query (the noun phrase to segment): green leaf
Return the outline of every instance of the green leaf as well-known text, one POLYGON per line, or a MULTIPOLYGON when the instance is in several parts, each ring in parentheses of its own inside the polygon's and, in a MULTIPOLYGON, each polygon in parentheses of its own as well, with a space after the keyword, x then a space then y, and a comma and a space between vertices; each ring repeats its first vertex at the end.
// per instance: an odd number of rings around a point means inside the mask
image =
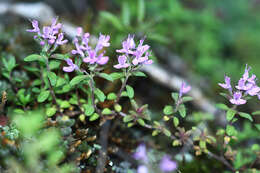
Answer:
POLYGON ((96 87, 94 92, 95 94, 101 102, 104 102, 106 98, 105 94, 99 89, 97 88, 96 87))
POLYGON ((40 89, 36 87, 33 87, 32 90, 32 92, 36 93, 40 93, 40 89))
POLYGON ((182 103, 192 101, 193 99, 193 98, 189 96, 184 96, 186 97, 182 97, 182 103))
POLYGON ((65 93, 70 91, 71 87, 71 85, 69 84, 65 85, 64 85, 62 89, 62 92, 65 93))
POLYGON ((55 107, 50 107, 46 109, 46 115, 49 117, 53 116, 53 114, 54 116, 57 110, 55 107))
POLYGON ((237 113, 240 114, 238 115, 249 120, 252 122, 253 122, 253 119, 250 114, 242 112, 237 113))
POLYGON ((40 103, 45 101, 49 96, 50 95, 50 91, 48 90, 42 90, 38 96, 37 99, 38 103, 39 101, 40 103))
POLYGON ((112 92, 113 93, 109 93, 107 96, 107 99, 110 100, 114 100, 118 97, 117 96, 116 94, 112 92))
POLYGON ((116 111, 117 112, 121 112, 122 110, 122 106, 118 104, 116 104, 115 103, 114 108, 116 111))
POLYGON ((169 115, 173 113, 173 111, 174 111, 172 106, 168 105, 166 105, 163 110, 163 113, 167 115, 169 115))
POLYGON ((228 121, 231 121, 235 115, 236 113, 236 111, 232 109, 228 109, 227 114, 226 112, 226 117, 228 121))
POLYGON ((253 162, 254 158, 250 157, 245 157, 245 155, 243 155, 241 151, 238 151, 235 157, 235 160, 233 161, 234 163, 234 168, 237 170, 243 166, 249 164, 253 162))
POLYGON ((179 123, 179 119, 177 117, 173 117, 173 122, 175 127, 178 127, 179 123))
POLYGON ((139 118, 138 120, 137 118, 137 122, 142 126, 145 126, 145 123, 143 119, 139 118))
POLYGON ((15 68, 16 64, 16 60, 14 56, 9 56, 7 60, 5 59, 7 58, 2 58, 3 64, 9 73, 15 68))
POLYGON ((139 23, 143 22, 145 14, 145 4, 144 0, 138 0, 138 7, 137 5, 138 10, 137 15, 137 19, 139 23))
POLYGON ((85 121, 85 115, 83 114, 82 113, 79 117, 80 121, 83 122, 85 121))
POLYGON ((170 137, 171 136, 171 132, 169 130, 165 129, 163 129, 163 133, 167 136, 170 137))
POLYGON ((134 90, 131 86, 127 85, 126 86, 126 91, 129 98, 132 99, 134 96, 134 90))
POLYGON ((111 75, 104 73, 99 73, 99 77, 103 78, 109 81, 113 82, 114 79, 113 78, 111 75))
POLYGON ((205 149, 206 147, 206 141, 204 141, 200 140, 199 143, 200 148, 205 149))
POLYGON ((184 104, 180 105, 178 110, 180 114, 184 119, 186 115, 186 109, 184 105, 182 105, 184 104))
POLYGON ((40 55, 36 54, 32 54, 30 55, 25 58, 24 59, 25 62, 39 61, 44 62, 45 59, 40 55))
POLYGON ((57 80, 56 85, 55 87, 59 87, 65 84, 66 84, 66 80, 64 78, 57 76, 57 80))
POLYGON ((23 66, 24 69, 30 72, 40 72, 40 69, 35 67, 27 66, 23 66))
POLYGON ((255 124, 255 126, 260 132, 260 124, 255 124))
POLYGON ((70 101, 63 101, 60 103, 60 107, 63 108, 69 108, 71 106, 69 102, 70 101))
POLYGON ((135 118, 134 117, 130 115, 126 115, 125 117, 124 115, 123 122, 125 122, 126 123, 131 121, 135 118))
POLYGON ((108 115, 112 114, 112 111, 108 108, 104 108, 102 111, 103 116, 104 115, 108 115))
POLYGON ((48 75, 48 77, 52 86, 55 86, 57 81, 57 77, 55 73, 53 72, 49 72, 48 75))
POLYGON ((176 141, 175 139, 172 143, 173 146, 177 146, 181 145, 181 142, 180 141, 176 139, 176 141))
POLYGON ((131 99, 130 102, 132 107, 133 107, 136 111, 139 107, 135 100, 133 99, 131 99))
POLYGON ((131 73, 135 76, 140 77, 147 77, 146 74, 140 71, 138 71, 131 73))
POLYGON ((121 93, 121 97, 128 97, 128 95, 126 91, 124 91, 121 93))
POLYGON ((70 81, 70 85, 73 86, 78 84, 84 80, 87 79, 89 80, 89 77, 86 75, 79 75, 75 77, 70 81))
POLYGON ((121 31, 124 31, 124 28, 119 18, 113 14, 108 12, 103 11, 101 12, 100 13, 101 17, 105 19, 105 20, 110 22, 113 26, 115 28, 121 31))
POLYGON ((229 110, 229 107, 224 104, 220 103, 215 105, 217 106, 216 107, 223 110, 229 110))
POLYGON ((173 93, 175 92, 171 93, 171 96, 175 102, 177 102, 179 98, 179 94, 177 93, 173 93))
POLYGON ((92 105, 88 104, 84 104, 82 105, 84 109, 84 113, 88 116, 92 115, 95 111, 94 107, 92 105))
POLYGON ((253 112, 252 115, 260 115, 260 110, 253 112))
POLYGON ((61 62, 56 60, 52 60, 49 62, 49 66, 50 70, 54 70, 59 68, 61 63, 61 62))
POLYGON ((226 133, 230 136, 234 136, 238 133, 237 132, 234 126, 230 125, 227 125, 226 129, 226 133))
POLYGON ((94 121, 98 119, 99 118, 99 114, 95 113, 90 117, 90 119, 88 120, 93 121, 94 121))
POLYGON ((120 78, 124 77, 124 74, 122 73, 116 72, 112 72, 114 73, 109 74, 113 79, 114 80, 120 79, 120 78))
POLYGON ((50 57, 53 58, 60 60, 65 60, 69 58, 69 55, 67 54, 54 54, 50 57))

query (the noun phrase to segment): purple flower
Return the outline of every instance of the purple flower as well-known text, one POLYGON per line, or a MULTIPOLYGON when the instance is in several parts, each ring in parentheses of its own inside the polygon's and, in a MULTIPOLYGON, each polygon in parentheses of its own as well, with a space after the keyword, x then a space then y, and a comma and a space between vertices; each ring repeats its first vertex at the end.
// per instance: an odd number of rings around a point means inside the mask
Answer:
POLYGON ((67 67, 63 67, 63 71, 68 72, 73 72, 74 70, 78 70, 79 69, 78 66, 73 63, 71 59, 66 59, 66 61, 69 66, 67 67))
POLYGON ((32 32, 39 33, 40 31, 38 24, 38 21, 36 20, 32 20, 32 23, 31 21, 33 28, 34 29, 28 29, 25 31, 29 32, 32 32))
POLYGON ((132 48, 133 49, 135 48, 134 35, 132 36, 129 34, 127 39, 126 40, 122 42, 122 45, 123 49, 116 50, 116 52, 120 53, 133 54, 132 48))
POLYGON ((191 89, 191 86, 187 85, 185 82, 182 82, 181 87, 179 93, 179 98, 181 98, 183 94, 184 94, 188 93, 191 89))
POLYGON ((146 162, 148 160, 146 151, 146 147, 145 144, 140 144, 137 148, 135 154, 134 152, 133 157, 137 160, 142 160, 146 162))
POLYGON ((75 39, 74 37, 74 42, 73 40, 76 49, 72 50, 71 53, 75 55, 75 54, 79 54, 85 63, 94 64, 104 65, 108 62, 109 58, 109 57, 104 55, 105 53, 105 51, 100 51, 105 47, 106 47, 110 46, 109 39, 110 41, 110 36, 108 36, 100 34, 98 41, 96 45, 96 48, 94 49, 88 44, 89 42, 89 33, 84 33, 83 35, 83 31, 82 28, 78 28, 77 31, 77 35, 75 39))
MULTIPOLYGON (((129 67, 132 63, 134 66, 141 65, 148 65, 153 63, 153 60, 149 59, 150 54, 148 51, 150 47, 149 45, 143 45, 144 39, 140 40, 139 45, 136 47, 134 40, 134 36, 128 35, 128 38, 124 41, 122 43, 122 49, 116 50, 116 52, 123 53, 125 54, 126 59, 121 57, 120 61, 118 65, 114 66, 116 68, 127 68, 119 65, 122 64, 126 65, 125 61, 129 63, 129 67)), ((128 65, 127 66, 128 68, 128 65)))
POLYGON ((109 39, 110 41, 110 37, 111 36, 107 35, 108 36, 100 34, 97 45, 96 46, 96 51, 98 51, 102 49, 104 48, 102 47, 109 47, 110 46, 109 39))
POLYGON ((104 53, 106 52, 104 52, 98 55, 98 59, 97 59, 96 63, 100 65, 104 65, 108 62, 109 58, 108 56, 104 56, 104 53))
POLYGON ((144 165, 140 165, 139 167, 138 165, 137 172, 138 173, 148 173, 148 168, 144 165))
POLYGON ((79 37, 82 36, 83 31, 82 27, 77 27, 77 34, 75 34, 79 37))
POLYGON ((237 105, 241 105, 246 103, 246 100, 242 99, 241 96, 242 98, 242 93, 239 91, 238 91, 233 94, 233 98, 230 99, 230 102, 233 104, 237 105))
POLYGON ((62 27, 62 25, 61 23, 57 23, 58 18, 54 18, 52 21, 52 24, 49 26, 44 26, 42 29, 42 33, 40 30, 38 25, 38 21, 37 20, 33 20, 32 23, 33 29, 29 29, 26 31, 31 32, 37 33, 38 34, 33 37, 38 40, 41 46, 44 46, 45 44, 54 45, 62 45, 68 42, 66 41, 68 40, 63 40, 64 36, 64 34, 63 33, 59 33, 59 31, 62 27))
POLYGON ((225 83, 219 83, 220 86, 225 89, 230 89, 228 90, 232 89, 232 87, 230 83, 230 77, 226 76, 225 77, 225 83))
POLYGON ((58 38, 56 42, 57 45, 62 45, 67 43, 69 41, 65 39, 66 40, 63 40, 64 36, 64 34, 63 33, 59 33, 58 38))
POLYGON ((255 82, 256 78, 256 75, 253 74, 250 78, 247 79, 248 82, 253 84, 257 83, 255 82))
POLYGON ((238 85, 235 87, 239 90, 246 90, 245 87, 245 82, 246 82, 242 77, 240 80, 239 78, 238 85))
POLYGON ((127 62, 126 64, 127 60, 127 57, 124 55, 122 55, 118 57, 118 60, 119 64, 115 65, 114 64, 114 68, 118 69, 125 68, 126 68, 130 66, 127 62))
POLYGON ((255 85, 248 90, 245 92, 251 96, 253 96, 257 95, 260 91, 260 87, 259 87, 255 85))
POLYGON ((165 172, 169 172, 173 171, 177 169, 177 164, 176 162, 171 160, 170 157, 171 156, 165 155, 162 159, 159 166, 161 171, 165 172))
POLYGON ((82 60, 84 61, 82 62, 93 64, 97 61, 96 52, 95 50, 89 50, 88 52, 88 56, 82 60))
POLYGON ((83 57, 84 57, 84 53, 81 46, 80 47, 79 42, 77 38, 76 37, 73 41, 76 48, 77 49, 72 50, 71 52, 73 55, 78 54, 83 57))
POLYGON ((249 76, 249 72, 251 68, 247 66, 247 63, 246 66, 245 71, 243 75, 243 79, 246 81, 247 80, 249 76))
POLYGON ((133 55, 136 57, 132 60, 134 61, 132 62, 134 65, 143 64, 147 63, 147 61, 149 61, 148 64, 151 64, 152 62, 152 60, 148 60, 148 56, 151 55, 147 52, 150 47, 151 46, 145 45, 143 45, 144 39, 143 39, 141 40, 140 41, 140 42, 136 50, 136 51, 133 52, 133 55), (144 54, 145 52, 145 56, 144 54))

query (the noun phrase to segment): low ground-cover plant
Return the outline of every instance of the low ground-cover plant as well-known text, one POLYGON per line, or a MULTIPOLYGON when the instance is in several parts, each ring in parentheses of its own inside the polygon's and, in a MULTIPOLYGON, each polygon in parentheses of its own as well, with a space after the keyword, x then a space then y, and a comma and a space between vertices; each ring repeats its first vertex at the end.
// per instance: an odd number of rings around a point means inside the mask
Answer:
MULTIPOLYGON (((260 89, 257 85, 255 74, 250 75, 250 67, 246 66, 245 72, 234 89, 231 84, 230 78, 226 76, 225 83, 218 84, 229 92, 221 94, 230 101, 230 106, 221 103, 216 106, 225 111, 227 123, 225 127, 217 127, 215 132, 205 128, 201 129, 192 124, 186 124, 185 118, 193 111, 187 110, 185 103, 193 100, 186 95, 192 88, 183 81, 179 92, 171 94, 173 101, 163 108, 161 119, 156 121, 151 118, 147 104, 139 105, 135 98, 134 88, 127 83, 130 77, 146 77, 140 70, 143 65, 150 65, 154 62, 150 58, 150 46, 144 43, 142 38, 137 44, 133 35, 129 35, 122 43, 122 48, 117 50, 118 58, 118 63, 113 66, 116 72, 108 73, 105 67, 109 62, 110 58, 104 54, 109 47, 110 36, 100 34, 97 40, 88 33, 84 33, 82 28, 78 27, 76 36, 73 40, 73 49, 65 54, 57 53, 59 49, 70 42, 63 37, 62 24, 57 22, 57 17, 50 26, 44 26, 41 31, 37 20, 32 21, 33 29, 26 30, 35 34, 34 38, 41 47, 41 52, 37 54, 32 54, 23 59, 31 66, 25 66, 26 70, 37 78, 30 83, 29 87, 16 87, 12 77, 12 71, 17 65, 14 58, 3 61, 4 69, 2 75, 11 82, 17 92, 15 101, 18 108, 10 109, 7 114, 10 119, 16 114, 20 114, 19 118, 24 117, 35 107, 44 109, 43 124, 32 133, 40 136, 26 136, 23 140, 39 141, 35 143, 27 144, 27 147, 34 146, 37 151, 40 138, 45 141, 41 136, 47 135, 49 129, 56 128, 49 133, 61 139, 56 141, 52 144, 46 143, 50 147, 35 155, 29 157, 31 165, 21 170, 29 172, 38 168, 33 167, 38 163, 32 159, 43 154, 40 160, 49 163, 55 169, 64 169, 55 167, 73 161, 83 171, 90 166, 97 167, 96 172, 104 172, 103 168, 98 161, 102 155, 98 155, 98 151, 105 147, 95 142, 97 136, 96 131, 109 122, 118 120, 125 123, 127 127, 140 126, 151 131, 152 136, 163 135, 169 138, 182 157, 181 162, 185 163, 187 148, 192 148, 196 156, 204 154, 220 162, 226 170, 233 172, 256 171, 260 155, 260 147, 257 143, 258 138, 245 144, 239 144, 239 135, 244 129, 239 129, 239 120, 244 119, 249 120, 255 131, 260 129, 259 124, 255 124, 252 115, 259 115, 259 111, 248 113, 240 111, 240 106, 246 104, 248 100, 256 96, 260 97, 260 89), (108 90, 99 84, 100 78, 113 83, 121 80, 121 85, 116 91, 108 90), (65 149, 56 149, 58 142, 63 143, 65 149), (89 124, 93 121, 93 127, 89 124)), ((180 170, 177 163, 172 155, 164 154, 158 160, 148 157, 146 144, 141 144, 132 156, 141 163, 137 169, 137 173, 156 172, 171 172, 180 170)), ((16 134, 23 133, 23 129, 18 126, 26 120, 14 118, 15 126, 6 126, 2 128, 2 141, 13 136, 10 140, 17 142, 18 138, 16 134)), ((6 97, 2 97, 1 111, 5 111, 6 97)), ((42 169, 37 172, 43 172, 49 169, 46 165, 42 164, 42 169)), ((13 145, 17 149, 23 149, 18 145, 13 145)), ((73 167, 66 168, 69 172, 73 167)), ((32 118, 25 121, 33 121, 32 118)), ((17 166, 15 160, 13 163, 17 166)))

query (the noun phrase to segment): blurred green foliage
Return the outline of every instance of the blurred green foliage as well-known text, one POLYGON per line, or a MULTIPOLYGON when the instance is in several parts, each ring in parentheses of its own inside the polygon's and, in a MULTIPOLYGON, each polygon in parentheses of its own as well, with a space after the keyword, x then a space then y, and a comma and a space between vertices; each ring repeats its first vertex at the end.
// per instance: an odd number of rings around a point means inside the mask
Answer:
POLYGON ((231 0, 209 1, 194 1, 166 0, 162 1, 150 0, 129 0, 117 1, 115 0, 111 12, 100 12, 100 16, 96 25, 97 31, 111 34, 112 41, 117 48, 127 33, 132 33, 140 37, 146 36, 154 47, 159 44, 163 44, 184 59, 195 72, 205 77, 212 85, 222 80, 224 73, 236 77, 238 77, 242 68, 246 63, 253 67, 256 74, 260 75, 259 63, 258 59, 260 54, 259 50, 260 34, 259 5, 258 1, 239 0, 235 2, 231 0), (119 12, 113 10, 120 9, 119 12))
MULTIPOLYGON (((53 172, 62 173, 77 172, 75 166, 72 164, 60 164, 65 159, 65 155, 66 151, 59 130, 53 127, 48 128, 44 128, 46 121, 44 117, 40 111, 27 111, 27 113, 12 113, 12 120, 10 125, 5 127, 0 126, 0 130, 2 134, 0 137, 1 145, 0 153, 1 161, 1 165, 7 168, 5 172, 10 173, 14 172, 25 173, 33 172, 36 173, 53 172)), ((0 168, 1 172, 4 171, 0 168)))

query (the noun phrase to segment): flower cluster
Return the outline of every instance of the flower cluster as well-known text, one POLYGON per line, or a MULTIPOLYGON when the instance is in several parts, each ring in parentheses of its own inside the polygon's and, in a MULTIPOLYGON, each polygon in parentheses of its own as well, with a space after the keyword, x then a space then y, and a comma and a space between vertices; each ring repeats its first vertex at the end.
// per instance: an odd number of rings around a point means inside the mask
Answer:
MULTIPOLYGON (((145 164, 149 164, 148 163, 148 160, 146 148, 145 144, 140 144, 137 148, 135 154, 134 152, 133 156, 136 160, 140 160, 143 161, 144 164, 143 164, 138 166, 137 171, 137 173, 149 173, 148 168, 145 164)), ((165 155, 161 160, 159 166, 160 170, 165 173, 173 171, 177 169, 177 163, 171 160, 170 156, 169 155, 165 155)))
POLYGON ((37 33, 36 34, 34 37, 35 39, 39 41, 40 45, 44 46, 45 45, 54 45, 56 46, 65 44, 69 41, 68 40, 64 40, 64 34, 59 30, 62 28, 62 24, 61 23, 57 23, 57 19, 59 18, 55 18, 52 20, 52 24, 49 26, 43 26, 42 31, 40 30, 39 25, 37 20, 32 20, 32 25, 33 29, 27 29, 27 32, 37 33))
POLYGON ((108 47, 110 46, 109 39, 110 41, 110 36, 108 36, 100 34, 98 41, 95 48, 92 48, 89 44, 89 40, 90 34, 88 33, 83 33, 82 27, 81 29, 80 26, 77 30, 77 34, 76 38, 74 38, 73 42, 75 46, 76 49, 72 50, 71 53, 75 55, 77 54, 81 56, 82 59, 83 57, 83 62, 91 64, 105 65, 108 62, 109 58, 109 57, 104 55, 106 51, 102 51, 103 48, 108 47))
POLYGON ((246 99, 244 98, 248 95, 253 96, 258 96, 258 99, 260 99, 260 87, 257 86, 256 81, 256 75, 252 74, 250 77, 249 73, 251 68, 246 65, 246 67, 243 75, 242 78, 239 79, 238 83, 235 87, 237 90, 234 92, 232 88, 231 83, 230 77, 226 76, 225 77, 225 83, 219 83, 219 85, 223 88, 228 90, 231 96, 228 97, 230 97, 229 100, 232 104, 237 105, 241 105, 246 103, 246 99))
POLYGON ((116 50, 116 52, 124 54, 118 57, 118 64, 113 67, 117 69, 126 68, 132 65, 134 66, 141 65, 148 65, 153 63, 154 62, 150 59, 149 58, 150 54, 148 51, 150 47, 149 45, 143 45, 144 39, 140 40, 138 46, 136 47, 134 40, 134 36, 128 35, 128 38, 124 41, 122 43, 122 49, 116 50))

